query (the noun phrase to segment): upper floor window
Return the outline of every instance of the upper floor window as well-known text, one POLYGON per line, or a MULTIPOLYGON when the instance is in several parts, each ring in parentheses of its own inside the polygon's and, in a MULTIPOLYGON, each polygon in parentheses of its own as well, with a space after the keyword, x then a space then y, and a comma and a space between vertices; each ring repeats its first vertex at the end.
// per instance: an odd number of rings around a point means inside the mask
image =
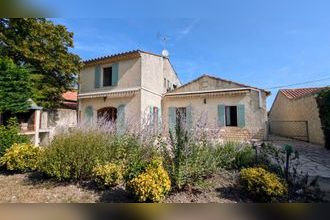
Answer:
POLYGON ((166 87, 166 85, 167 81, 165 77, 164 80, 164 85, 163 85, 166 90, 167 85, 166 87))
POLYGON ((110 86, 112 86, 112 67, 105 67, 107 68, 103 68, 103 87, 110 86))

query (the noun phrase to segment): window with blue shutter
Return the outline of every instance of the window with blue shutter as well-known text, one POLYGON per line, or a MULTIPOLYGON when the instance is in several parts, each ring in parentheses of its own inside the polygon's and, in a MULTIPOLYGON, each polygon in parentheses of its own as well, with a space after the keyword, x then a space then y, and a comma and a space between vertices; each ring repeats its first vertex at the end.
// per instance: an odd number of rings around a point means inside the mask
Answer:
POLYGON ((100 65, 96 65, 95 68, 95 72, 94 76, 95 82, 95 88, 100 88, 101 82, 101 69, 100 65))
POLYGON ((93 118, 93 107, 91 106, 87 106, 85 109, 85 121, 91 123, 93 118))
POLYGON ((116 122, 117 128, 117 133, 119 134, 123 134, 125 131, 125 105, 123 104, 119 106, 118 105, 117 112, 117 118, 116 122))
POLYGON ((193 122, 192 113, 192 107, 190 104, 186 109, 186 121, 187 127, 189 130, 192 129, 193 122))
POLYGON ((173 132, 175 128, 176 122, 176 108, 174 107, 169 107, 168 110, 168 118, 169 130, 173 132))
POLYGON ((245 127, 245 106, 242 104, 241 104, 237 106, 237 121, 238 127, 245 127))
POLYGON ((114 63, 112 66, 112 86, 116 86, 118 85, 119 73, 119 65, 118 63, 114 63))
POLYGON ((225 126, 225 105, 220 104, 219 106, 218 104, 218 126, 221 127, 225 126))

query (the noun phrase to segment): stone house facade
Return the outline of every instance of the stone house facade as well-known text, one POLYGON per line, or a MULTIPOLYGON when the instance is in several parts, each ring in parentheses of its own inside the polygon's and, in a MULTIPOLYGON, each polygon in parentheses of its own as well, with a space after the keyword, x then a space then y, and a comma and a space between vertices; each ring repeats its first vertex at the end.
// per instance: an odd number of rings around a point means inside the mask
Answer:
POLYGON ((278 92, 271 108, 269 112, 269 120, 270 124, 273 128, 275 134, 288 137, 300 139, 300 136, 306 136, 306 140, 312 143, 324 145, 324 137, 319 116, 319 112, 316 101, 315 96, 322 88, 300 88, 298 89, 282 89, 278 92))
POLYGON ((207 126, 215 125, 220 131, 220 136, 227 139, 235 139, 244 140, 252 138, 263 138, 266 133, 267 112, 266 107, 266 98, 270 93, 264 90, 207 75, 202 76, 195 80, 182 86, 180 81, 168 57, 138 50, 85 61, 85 65, 80 74, 79 82, 79 121, 85 123, 96 122, 100 116, 115 122, 120 127, 123 121, 134 121, 140 126, 144 126, 145 117, 150 125, 155 126, 160 124, 166 134, 169 128, 173 127, 178 119, 183 117, 190 122, 191 126, 195 126, 199 115, 203 113, 207 115, 207 126))

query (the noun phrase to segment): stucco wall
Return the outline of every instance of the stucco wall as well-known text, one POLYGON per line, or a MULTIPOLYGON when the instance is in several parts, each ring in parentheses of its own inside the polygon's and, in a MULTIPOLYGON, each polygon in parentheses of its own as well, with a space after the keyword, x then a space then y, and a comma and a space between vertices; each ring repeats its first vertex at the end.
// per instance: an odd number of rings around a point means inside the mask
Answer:
POLYGON ((93 107, 93 121, 96 121, 97 117, 97 110, 98 110, 105 107, 113 107, 117 108, 124 103, 125 107, 125 120, 127 120, 131 122, 134 121, 134 123, 139 123, 140 119, 140 101, 141 97, 140 93, 138 93, 133 96, 129 97, 108 97, 105 101, 103 97, 97 98, 81 99, 80 102, 80 111, 81 109, 80 116, 81 117, 80 121, 84 121, 85 119, 85 111, 86 107, 91 106, 93 107))
MULTIPOLYGON (((79 86, 79 93, 93 92, 100 91, 109 91, 115 88, 117 89, 121 89, 133 87, 137 87, 141 86, 141 58, 135 58, 135 59, 120 61, 119 64, 118 81, 118 85, 114 87, 107 87, 95 88, 95 66, 88 67, 82 68, 84 69, 80 72, 79 81, 80 85, 79 86)), ((102 68, 111 65, 111 63, 101 65, 102 68)))
POLYGON ((182 88, 178 88, 175 92, 179 92, 198 91, 206 90, 219 89, 225 89, 235 88, 239 88, 243 87, 234 83, 226 82, 221 80, 217 80, 213 78, 206 76, 205 76, 200 79, 194 82, 181 87, 182 88))
MULTIPOLYGON (((312 95, 292 100, 286 98, 280 91, 276 98, 269 114, 269 121, 308 121, 308 128, 309 138, 310 142, 318 144, 324 144, 324 136, 322 131, 321 126, 317 104, 314 96, 312 95)), ((284 123, 282 123, 279 129, 284 133, 290 134, 292 128, 284 123)))
POLYGON ((175 84, 179 86, 180 82, 172 67, 169 62, 167 58, 165 58, 158 56, 147 54, 143 54, 141 55, 142 71, 142 87, 146 89, 148 89, 158 94, 162 94, 166 92, 166 88, 164 88, 164 77, 169 80, 170 80, 170 82, 175 84))
POLYGON ((163 119, 165 123, 165 131, 168 131, 168 111, 169 107, 186 107, 191 105, 193 118, 193 126, 196 125, 196 122, 201 115, 207 115, 207 127, 218 129, 220 130, 219 136, 228 139, 244 140, 252 138, 264 138, 266 130, 266 122, 267 118, 266 111, 265 94, 262 100, 263 107, 259 109, 258 98, 258 92, 252 91, 247 94, 215 96, 185 97, 165 97, 163 101, 163 119), (218 119, 218 104, 229 105, 233 105, 244 104, 245 108, 245 128, 233 127, 223 127, 219 128, 217 123, 218 119), (206 100, 206 104, 204 104, 204 97, 206 100))

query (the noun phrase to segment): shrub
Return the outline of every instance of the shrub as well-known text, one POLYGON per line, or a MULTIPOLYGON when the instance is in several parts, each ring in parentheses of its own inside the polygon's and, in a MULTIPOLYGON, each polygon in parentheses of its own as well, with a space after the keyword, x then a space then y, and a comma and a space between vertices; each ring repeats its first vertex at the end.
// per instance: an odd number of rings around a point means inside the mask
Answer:
POLYGON ((17 143, 17 144, 24 143, 29 143, 29 139, 27 136, 19 134, 20 130, 19 125, 16 120, 15 118, 11 118, 10 120, 9 118, 8 125, 6 126, 0 125, 0 156, 1 156, 5 153, 6 149, 10 147, 14 144, 17 143))
POLYGON ((138 201, 143 202, 147 201, 158 202, 165 198, 165 195, 170 191, 171 187, 171 182, 167 172, 163 167, 161 159, 153 159, 147 166, 145 170, 140 174, 131 180, 127 182, 126 188, 130 191, 136 198, 137 196, 138 201))
POLYGON ((92 132, 74 131, 71 133, 65 134, 61 134, 55 137, 51 144, 46 148, 44 156, 40 164, 40 170, 49 176, 54 177, 59 180, 66 180, 71 179, 75 180, 80 179, 85 179, 91 177, 92 169, 98 164, 107 162, 110 158, 109 153, 110 140, 107 136, 100 132, 92 132))
POLYGON ((214 153, 217 161, 217 166, 222 168, 229 169, 239 169, 239 168, 251 166, 253 164, 254 156, 254 152, 251 146, 242 146, 238 143, 232 142, 228 142, 223 145, 217 145, 214 153))
POLYGON ((217 163, 216 158, 214 153, 214 149, 205 139, 198 141, 188 138, 188 132, 183 129, 181 123, 178 123, 175 128, 175 135, 170 131, 170 147, 164 146, 163 149, 163 156, 165 160, 165 166, 169 173, 173 184, 179 190, 185 187, 185 186, 197 184, 213 173, 214 173, 217 168, 217 163))
POLYGON ((264 201, 262 202, 270 201, 274 201, 279 198, 287 194, 287 185, 283 181, 283 180, 278 177, 274 174, 269 172, 262 168, 258 167, 256 168, 245 168, 240 171, 239 182, 241 189, 249 195, 253 199, 256 201, 264 201))
POLYGON ((13 146, 7 149, 5 153, 0 159, 0 165, 5 166, 7 170, 16 171, 32 171, 37 169, 38 162, 41 157, 41 148, 32 146, 33 145, 27 144, 14 144, 13 146))
POLYGON ((319 93, 316 98, 317 103, 319 111, 319 116, 321 121, 322 129, 324 134, 325 146, 328 149, 330 149, 330 110, 329 112, 330 106, 330 87, 328 87, 319 92, 319 93))
POLYGON ((112 163, 108 163, 104 165, 98 165, 92 169, 94 180, 102 187, 106 186, 111 187, 120 184, 123 179, 123 174, 122 176, 123 170, 122 166, 112 163))

